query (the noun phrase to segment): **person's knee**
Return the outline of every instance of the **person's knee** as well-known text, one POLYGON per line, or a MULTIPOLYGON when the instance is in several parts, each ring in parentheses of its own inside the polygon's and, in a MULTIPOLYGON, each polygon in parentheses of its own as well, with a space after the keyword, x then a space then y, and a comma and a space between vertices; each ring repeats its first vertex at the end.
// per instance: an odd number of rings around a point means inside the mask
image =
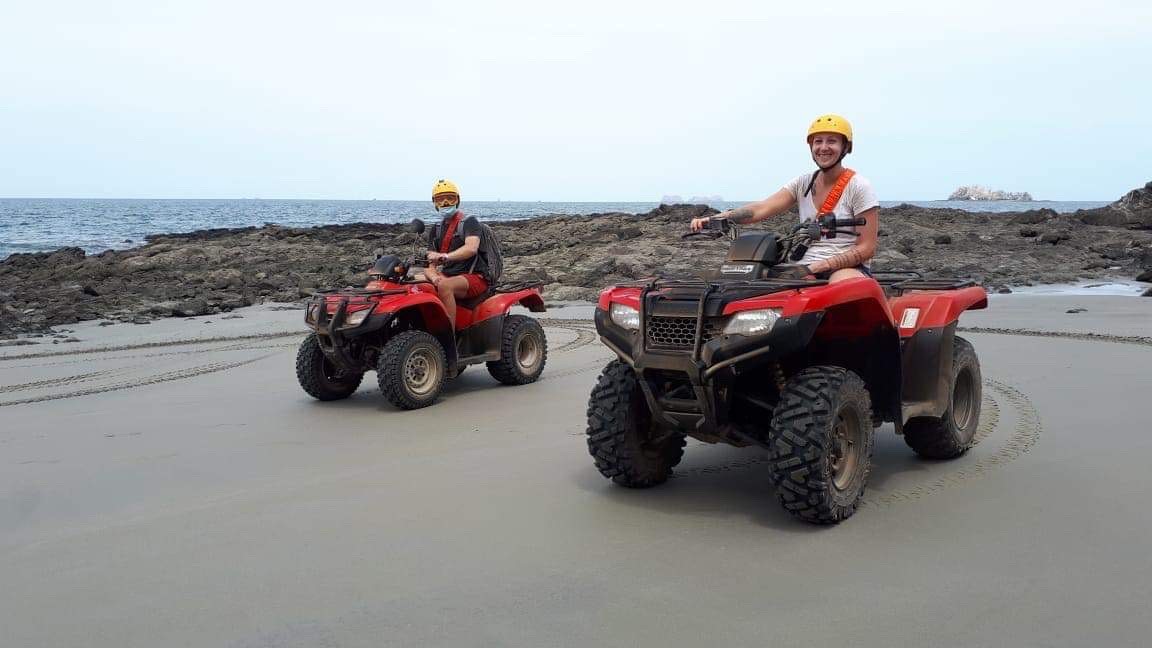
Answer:
POLYGON ((836 271, 831 274, 829 278, 829 283, 833 283, 849 279, 866 276, 862 272, 853 268, 845 268, 836 271))

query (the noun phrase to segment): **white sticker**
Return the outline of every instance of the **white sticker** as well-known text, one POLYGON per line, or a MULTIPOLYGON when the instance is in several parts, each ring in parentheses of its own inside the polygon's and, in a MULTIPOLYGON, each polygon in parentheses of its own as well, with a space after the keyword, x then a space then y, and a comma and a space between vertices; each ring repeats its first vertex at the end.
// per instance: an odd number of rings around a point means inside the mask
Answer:
POLYGON ((904 310, 901 320, 900 327, 903 328, 915 328, 918 318, 920 312, 920 308, 908 308, 904 310))

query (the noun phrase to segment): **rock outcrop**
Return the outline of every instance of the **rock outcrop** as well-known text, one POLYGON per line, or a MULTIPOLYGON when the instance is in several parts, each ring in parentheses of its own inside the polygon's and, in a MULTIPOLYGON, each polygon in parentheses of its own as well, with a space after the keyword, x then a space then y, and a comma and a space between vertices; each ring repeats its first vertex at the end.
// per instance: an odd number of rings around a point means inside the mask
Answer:
MULTIPOLYGON (((305 228, 276 226, 222 229, 150 237, 142 247, 87 255, 77 247, 45 253, 15 254, 0 263, 0 338, 83 320, 145 321, 157 317, 213 314, 260 302, 294 302, 320 289, 363 284, 376 247, 406 256, 421 248, 419 239, 398 225, 354 224, 305 228)), ((993 291, 1009 285, 1059 283, 1088 279, 1152 277, 1152 228, 1140 224, 1152 223, 1152 183, 1103 209, 1060 214, 1048 209, 997 215, 902 205, 881 210, 880 245, 872 265, 877 270, 915 269, 931 277, 972 277, 993 291), (1094 214, 1122 215, 1124 220, 1097 219, 1094 214)), ((717 266, 726 255, 727 241, 689 242, 680 239, 692 217, 716 213, 705 205, 663 205, 645 214, 609 213, 578 216, 557 215, 521 221, 489 222, 503 243, 507 281, 532 280, 543 282, 547 300, 593 299, 606 284, 657 275, 692 275, 717 266)), ((793 213, 766 222, 768 229, 787 233, 797 221, 793 213)))
POLYGON ((1148 182, 1144 187, 1132 190, 1115 202, 1105 207, 1088 210, 1081 210, 1076 213, 1081 221, 1089 225, 1121 227, 1132 229, 1152 230, 1152 182, 1148 182))
POLYGON ((948 200, 955 201, 971 200, 976 201, 996 201, 1000 200, 1021 201, 1033 201, 1032 196, 1027 192, 1008 192, 997 190, 991 190, 977 185, 961 186, 949 196, 948 200))

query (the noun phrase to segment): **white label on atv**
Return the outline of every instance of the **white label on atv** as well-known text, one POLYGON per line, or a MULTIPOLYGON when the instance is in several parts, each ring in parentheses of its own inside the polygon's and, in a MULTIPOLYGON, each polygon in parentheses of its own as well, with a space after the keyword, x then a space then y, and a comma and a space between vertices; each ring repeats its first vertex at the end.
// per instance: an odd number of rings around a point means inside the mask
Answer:
POLYGON ((746 274, 752 272, 754 268, 754 265, 748 264, 744 265, 728 264, 721 265, 721 272, 724 274, 746 274))
POLYGON ((920 312, 920 308, 906 308, 903 313, 900 324, 900 327, 910 329, 915 328, 918 318, 920 312))

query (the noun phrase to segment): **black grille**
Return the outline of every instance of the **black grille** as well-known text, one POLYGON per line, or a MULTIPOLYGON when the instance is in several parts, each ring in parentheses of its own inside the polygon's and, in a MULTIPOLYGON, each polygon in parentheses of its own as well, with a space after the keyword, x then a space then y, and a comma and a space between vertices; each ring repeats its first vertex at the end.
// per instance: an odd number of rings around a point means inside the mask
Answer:
MULTIPOLYGON (((695 341, 696 325, 696 317, 683 317, 651 316, 647 318, 646 330, 647 344, 650 348, 676 350, 692 350, 695 341)), ((707 342, 721 333, 723 323, 716 318, 705 318, 702 344, 707 342)))

